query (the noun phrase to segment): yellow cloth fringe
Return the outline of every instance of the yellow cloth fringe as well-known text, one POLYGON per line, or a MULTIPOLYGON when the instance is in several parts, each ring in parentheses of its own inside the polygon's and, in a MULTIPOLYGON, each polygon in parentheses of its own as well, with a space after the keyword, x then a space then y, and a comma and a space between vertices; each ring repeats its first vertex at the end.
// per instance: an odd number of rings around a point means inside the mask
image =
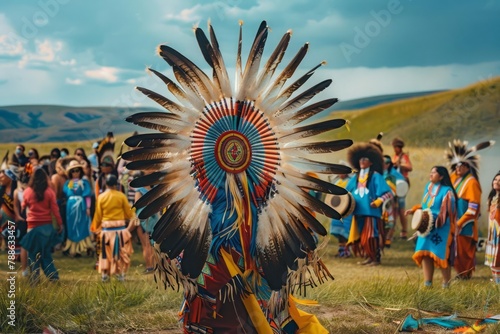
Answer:
MULTIPOLYGON (((243 303, 249 315, 254 326, 259 334, 273 334, 272 329, 262 311, 254 294, 250 294, 242 297, 243 303)), ((234 262, 230 254, 223 249, 221 249, 221 254, 224 261, 232 277, 237 275, 244 276, 240 270, 234 262)))
POLYGON ((350 232, 348 239, 348 244, 352 244, 359 240, 361 236, 359 230, 356 218, 354 215, 352 218, 352 220, 350 232))
POLYGON ((302 300, 300 301, 291 295, 290 294, 288 303, 289 305, 289 313, 292 318, 296 323, 299 328, 296 333, 299 334, 324 334, 328 332, 320 323, 316 316, 301 310, 296 307, 296 303, 299 303, 303 305, 314 305, 318 303, 311 300, 302 300))

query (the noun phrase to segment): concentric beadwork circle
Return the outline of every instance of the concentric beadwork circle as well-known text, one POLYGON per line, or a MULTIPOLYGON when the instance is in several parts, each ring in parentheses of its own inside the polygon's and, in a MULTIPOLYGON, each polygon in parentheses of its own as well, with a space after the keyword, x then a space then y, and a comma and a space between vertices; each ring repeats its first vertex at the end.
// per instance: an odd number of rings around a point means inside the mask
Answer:
POLYGON ((252 154, 250 143, 246 137, 237 131, 227 131, 220 136, 216 142, 215 149, 216 160, 221 168, 230 173, 239 173, 245 170, 251 162, 252 154))

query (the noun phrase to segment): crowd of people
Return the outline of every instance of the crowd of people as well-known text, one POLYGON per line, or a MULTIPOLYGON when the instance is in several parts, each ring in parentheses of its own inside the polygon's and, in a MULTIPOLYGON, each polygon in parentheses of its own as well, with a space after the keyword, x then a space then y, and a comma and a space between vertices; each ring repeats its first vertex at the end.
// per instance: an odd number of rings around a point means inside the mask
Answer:
POLYGON ((141 222, 132 208, 134 201, 144 193, 144 188, 132 188, 128 184, 142 173, 130 172, 126 167, 127 162, 119 158, 115 161, 113 133, 108 133, 106 137, 92 145, 92 152, 88 157, 84 148, 76 148, 72 154, 66 149, 53 148, 48 156, 40 156, 36 148, 30 148, 27 152, 24 144, 17 145, 14 154, 5 156, 0 173, 0 189, 2 244, 3 248, 7 246, 9 240, 15 239, 14 255, 21 263, 22 275, 28 277, 31 283, 36 284, 40 279, 40 267, 50 281, 59 281, 59 275, 51 255, 56 251, 61 251, 63 255, 73 258, 88 256, 96 258, 96 269, 101 273, 102 281, 107 282, 113 275, 122 282, 130 265, 130 256, 133 251, 133 236, 137 235, 136 240, 142 244, 145 266, 144 274, 152 273, 154 268, 152 244, 149 237, 152 232, 157 216, 141 222), (9 221, 15 223, 15 229, 8 228, 9 221))
MULTIPOLYGON (((451 143, 447 156, 449 168, 438 165, 431 167, 429 181, 425 187, 421 202, 406 210, 406 195, 410 186, 409 174, 412 170, 412 165, 408 154, 403 151, 405 144, 401 138, 394 138, 392 142, 394 153, 393 157, 383 154, 381 134, 375 139, 353 145, 348 151, 348 162, 340 161, 352 167, 355 172, 351 175, 344 174, 336 176, 331 182, 348 190, 348 195, 326 202, 346 212, 341 220, 335 219, 331 221, 330 233, 338 239, 339 243, 338 257, 343 258, 355 255, 364 258, 358 264, 368 266, 377 266, 381 264, 382 252, 384 248, 390 248, 397 220, 401 223, 400 239, 415 239, 415 252, 412 258, 418 266, 422 267, 425 286, 430 287, 433 282, 434 268, 440 268, 443 276, 442 285, 445 289, 450 284, 452 267, 456 270, 456 279, 470 279, 476 267, 476 253, 478 238, 478 219, 480 214, 482 189, 478 177, 479 168, 477 151, 493 145, 493 141, 484 142, 469 148, 468 143, 456 140, 451 143), (412 236, 408 236, 408 223, 406 217, 412 215, 411 225, 415 232, 412 236)), ((488 236, 486 247, 485 265, 490 266, 494 283, 500 284, 500 253, 499 249, 500 213, 500 172, 493 178, 487 204, 488 212, 488 236)))
MULTIPOLYGON (((126 169, 127 161, 120 158, 115 162, 113 133, 109 133, 106 137, 92 145, 93 153, 87 156, 84 148, 77 148, 71 156, 67 149, 53 148, 48 156, 40 156, 36 148, 27 149, 19 144, 12 156, 4 158, 0 174, 1 220, 4 239, 8 239, 7 221, 16 222, 16 255, 21 263, 23 274, 35 283, 39 281, 41 268, 50 281, 57 281, 59 276, 51 254, 57 249, 68 257, 96 256, 96 267, 105 283, 114 275, 122 282, 130 265, 133 233, 141 244, 145 265, 145 274, 154 272, 153 246, 150 237, 160 213, 145 220, 139 220, 132 205, 150 189, 130 187, 130 182, 144 173, 126 169)), ((331 220, 330 233, 338 239, 339 249, 337 256, 343 258, 355 255, 361 257, 360 265, 377 266, 382 263, 383 248, 390 248, 398 220, 400 225, 399 239, 415 239, 415 251, 413 259, 417 265, 422 267, 425 286, 432 286, 434 268, 440 268, 443 276, 442 286, 447 288, 451 279, 451 269, 455 268, 457 279, 468 279, 472 277, 476 264, 476 249, 482 189, 478 179, 479 169, 477 151, 489 145, 483 143, 470 149, 465 142, 453 141, 448 156, 450 170, 442 166, 432 166, 421 202, 406 210, 406 197, 410 184, 409 174, 413 170, 409 154, 403 151, 405 142, 397 137, 392 142, 394 155, 384 155, 380 134, 376 139, 353 145, 348 152, 348 162, 340 161, 345 165, 352 167, 355 173, 337 175, 331 182, 346 189, 349 194, 334 205, 337 210, 341 207, 343 218, 331 220), (412 214, 412 227, 417 231, 410 237, 407 217, 412 214)), ((485 264, 490 266, 494 282, 500 284, 500 200, 500 171, 493 179, 488 199, 488 235, 485 264)))

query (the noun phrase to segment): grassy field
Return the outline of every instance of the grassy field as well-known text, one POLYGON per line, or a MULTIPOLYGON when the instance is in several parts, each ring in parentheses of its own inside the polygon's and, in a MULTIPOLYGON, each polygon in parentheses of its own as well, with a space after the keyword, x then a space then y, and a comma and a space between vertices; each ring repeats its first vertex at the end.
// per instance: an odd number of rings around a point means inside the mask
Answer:
MULTIPOLYGON (((423 288, 421 270, 412 262, 413 242, 399 240, 395 241, 392 248, 384 251, 381 266, 368 268, 358 265, 356 258, 340 259, 334 257, 337 249, 337 243, 332 239, 323 251, 323 258, 335 279, 317 288, 308 290, 306 298, 319 301, 318 306, 304 308, 310 312, 316 314, 324 326, 332 333, 396 333, 400 321, 409 313, 418 318, 433 317, 425 312, 455 313, 463 317, 479 318, 500 313, 500 286, 490 283, 490 270, 483 265, 484 254, 479 252, 477 258, 479 265, 471 281, 453 281, 449 289, 441 289, 441 276, 439 270, 435 275, 433 289, 423 288)), ((16 277, 16 328, 9 326, 4 315, 0 320, 0 333, 40 333, 44 328, 51 326, 65 333, 182 333, 176 317, 181 301, 181 293, 157 289, 152 275, 141 275, 143 268, 140 250, 137 245, 126 283, 115 281, 105 284, 101 283, 98 274, 93 268, 94 260, 86 257, 75 259, 62 256, 59 251, 54 255, 55 263, 60 272, 61 281, 57 285, 44 280, 39 286, 30 287, 20 274, 16 277)), ((10 300, 7 296, 5 253, 1 253, 0 309, 5 310, 10 300)), ((437 327, 427 325, 423 328, 429 333, 447 333, 437 327)), ((485 333, 499 333, 500 326, 490 325, 485 333)))

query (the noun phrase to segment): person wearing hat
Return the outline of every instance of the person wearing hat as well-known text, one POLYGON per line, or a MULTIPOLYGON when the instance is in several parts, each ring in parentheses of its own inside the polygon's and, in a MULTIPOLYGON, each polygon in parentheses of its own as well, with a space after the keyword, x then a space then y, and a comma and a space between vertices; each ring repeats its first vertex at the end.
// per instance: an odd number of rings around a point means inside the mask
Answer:
MULTIPOLYGON (((392 158, 392 162, 395 169, 404 176, 405 179, 409 187, 410 183, 409 178, 409 174, 412 170, 412 165, 408 153, 402 152, 405 145, 404 141, 401 138, 397 137, 393 139, 392 143, 394 154, 392 158)), ((403 240, 407 238, 407 220, 405 215, 406 205, 406 196, 398 196, 396 202, 397 206, 396 211, 396 218, 400 217, 399 218, 401 225, 401 229, 400 236, 403 240)))
POLYGON ((488 236, 485 253, 485 265, 489 266, 491 270, 493 280, 496 284, 500 284, 500 170, 494 177, 492 183, 492 188, 488 196, 488 209, 489 214, 488 225, 488 236))
POLYGON ((348 245, 353 245, 354 254, 363 256, 365 260, 358 263, 364 265, 379 265, 381 262, 381 249, 383 249, 385 241, 384 236, 384 227, 381 221, 383 203, 392 198, 392 193, 390 189, 382 175, 383 171, 383 158, 379 149, 370 143, 357 143, 348 150, 348 161, 357 171, 355 175, 349 182, 346 188, 353 196, 356 202, 349 236, 348 245))
POLYGON ((130 257, 133 252, 131 237, 131 233, 127 228, 127 220, 134 218, 134 214, 126 196, 121 192, 117 190, 118 180, 116 176, 112 174, 108 174, 105 178, 106 184, 106 190, 97 198, 95 214, 91 226, 91 231, 95 233, 100 240, 99 262, 98 269, 102 276, 102 282, 108 282, 110 275, 118 274, 118 280, 123 281, 130 265, 130 257))
POLYGON ((66 215, 67 237, 63 253, 74 257, 80 256, 85 252, 93 251, 94 247, 91 238, 90 228, 91 214, 90 208, 92 191, 91 186, 87 179, 83 177, 84 175, 82 164, 76 160, 71 160, 66 168, 67 179, 63 187, 63 191, 66 198, 66 215))
POLYGON ((480 184, 478 180, 479 164, 479 156, 472 153, 493 145, 494 141, 489 141, 481 143, 469 149, 467 141, 454 140, 449 146, 446 156, 451 167, 450 178, 458 197, 457 229, 456 238, 456 257, 454 265, 458 279, 470 279, 475 268, 476 245, 478 240, 478 222, 482 192, 480 184))
POLYGON ((429 177, 430 181, 424 188, 424 194, 421 203, 414 206, 405 212, 405 215, 413 214, 412 227, 418 231, 414 235, 417 239, 415 247, 415 252, 412 257, 416 264, 422 267, 424 280, 424 286, 431 287, 433 283, 434 266, 440 268, 443 276, 442 287, 448 288, 451 277, 451 267, 453 266, 454 254, 452 245, 453 243, 456 219, 456 195, 447 170, 444 166, 435 166, 431 168, 429 177))

